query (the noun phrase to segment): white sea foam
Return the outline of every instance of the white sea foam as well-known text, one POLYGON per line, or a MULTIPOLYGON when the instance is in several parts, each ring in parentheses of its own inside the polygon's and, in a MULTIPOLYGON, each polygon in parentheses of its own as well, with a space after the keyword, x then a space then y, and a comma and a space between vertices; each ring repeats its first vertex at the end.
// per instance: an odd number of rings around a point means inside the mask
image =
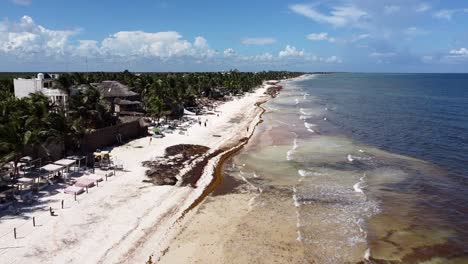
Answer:
POLYGON ((309 116, 310 114, 311 113, 307 113, 304 109, 305 108, 300 108, 299 112, 303 115, 309 116))
POLYGON ((304 93, 303 97, 304 101, 309 94, 308 93, 304 93))
POLYGON ((302 241, 302 235, 300 229, 301 225, 300 220, 300 215, 299 210, 300 204, 297 197, 297 190, 295 186, 293 186, 293 197, 294 205, 296 208, 296 219, 297 235, 297 239, 298 241, 302 241))
POLYGON ((373 158, 371 157, 364 157, 356 156, 349 154, 348 153, 347 159, 349 162, 353 162, 354 160, 363 161, 370 160, 373 158))
POLYGON ((365 189, 365 182, 366 174, 364 174, 357 183, 353 185, 354 191, 360 193, 364 193, 363 190, 364 187, 365 189))
POLYGON ((364 254, 364 259, 368 261, 370 260, 371 255, 370 248, 367 248, 364 254))
POLYGON ((295 186, 293 186, 293 194, 292 199, 293 197, 294 205, 295 207, 299 207, 300 205, 300 204, 297 197, 297 190, 295 186))
POLYGON ((314 176, 320 176, 324 174, 317 172, 313 172, 301 169, 297 171, 299 172, 298 173, 301 177, 314 176))
POLYGON ((297 142, 297 138, 295 138, 293 142, 293 146, 292 149, 287 152, 286 159, 289 161, 293 159, 293 156, 296 151, 297 147, 298 147, 297 142))
POLYGON ((353 185, 354 191, 359 193, 363 193, 363 189, 362 191, 360 184, 361 186, 361 182, 359 182, 353 185))
POLYGON ((298 105, 299 103, 299 99, 297 97, 295 100, 295 104, 298 105))
POLYGON ((308 171, 306 170, 302 170, 302 169, 298 171, 299 175, 303 177, 310 176, 314 175, 313 172, 308 171))
POLYGON ((304 121, 304 125, 309 132, 314 133, 316 132, 311 128, 317 126, 314 124, 309 123, 305 122, 304 121))

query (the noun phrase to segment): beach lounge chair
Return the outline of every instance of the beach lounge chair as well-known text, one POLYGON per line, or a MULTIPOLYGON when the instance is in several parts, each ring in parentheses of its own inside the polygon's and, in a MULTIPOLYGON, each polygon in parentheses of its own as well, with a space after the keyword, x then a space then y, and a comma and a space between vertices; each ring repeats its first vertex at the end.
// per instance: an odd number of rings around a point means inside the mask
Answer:
POLYGON ((69 194, 76 194, 78 195, 84 192, 84 188, 76 186, 71 186, 67 187, 64 191, 64 193, 69 194))
POLYGON ((94 181, 95 182, 99 182, 103 181, 103 178, 101 176, 97 175, 88 175, 83 177, 86 179, 89 179, 94 181))
POLYGON ((95 185, 95 181, 93 180, 81 177, 74 185, 75 186, 84 188, 88 187, 87 188, 93 187, 95 185))

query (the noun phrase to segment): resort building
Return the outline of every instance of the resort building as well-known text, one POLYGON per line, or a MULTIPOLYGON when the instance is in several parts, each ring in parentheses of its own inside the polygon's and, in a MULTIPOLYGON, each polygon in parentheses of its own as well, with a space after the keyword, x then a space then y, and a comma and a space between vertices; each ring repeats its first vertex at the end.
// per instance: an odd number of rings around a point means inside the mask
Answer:
POLYGON ((112 111, 118 115, 122 115, 137 116, 142 115, 141 108, 142 110, 142 103, 138 100, 140 96, 138 93, 131 91, 131 88, 117 81, 104 81, 100 83, 92 83, 91 85, 99 91, 102 97, 106 99, 111 105, 112 111))
POLYGON ((36 78, 24 79, 26 78, 18 78, 14 79, 14 93, 17 98, 23 98, 28 96, 33 93, 41 93, 48 97, 51 103, 64 107, 67 105, 68 97, 69 96, 67 92, 60 89, 54 88, 54 81, 58 79, 59 75, 57 74, 48 74, 38 73, 36 78))

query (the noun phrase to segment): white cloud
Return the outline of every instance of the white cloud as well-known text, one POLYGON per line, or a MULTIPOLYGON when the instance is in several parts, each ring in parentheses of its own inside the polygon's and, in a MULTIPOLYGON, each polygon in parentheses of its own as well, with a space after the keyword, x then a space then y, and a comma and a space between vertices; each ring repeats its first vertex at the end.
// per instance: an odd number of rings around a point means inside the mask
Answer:
POLYGON ((86 57, 84 56, 95 56, 100 55, 101 52, 98 46, 98 42, 94 40, 80 40, 79 43, 74 52, 74 55, 86 57))
POLYGON ((179 33, 174 31, 160 32, 126 31, 120 31, 106 38, 102 41, 100 49, 103 53, 116 56, 130 56, 155 57, 163 59, 167 59, 173 57, 181 57, 185 56, 200 57, 209 57, 214 55, 215 51, 210 49, 206 40, 202 37, 196 37, 193 43, 183 39, 179 33))
POLYGON ((443 61, 451 63, 464 62, 468 60, 468 48, 465 48, 464 47, 457 49, 453 49, 449 51, 449 53, 442 58, 443 61))
POLYGON ((418 36, 425 35, 429 34, 429 31, 416 27, 408 27, 402 32, 405 34, 409 36, 418 36))
POLYGON ((392 14, 398 12, 400 10, 400 6, 394 5, 388 5, 390 6, 385 6, 384 9, 385 13, 388 14, 392 14))
POLYGON ((32 0, 10 0, 14 3, 18 5, 22 5, 26 6, 32 4, 32 0))
POLYGON ((261 62, 265 63, 266 62, 270 62, 274 60, 275 59, 273 55, 269 53, 265 53, 261 54, 253 56, 245 57, 248 61, 257 62, 261 62))
POLYGON ((451 55, 460 56, 468 56, 468 49, 466 48, 462 48, 458 49, 454 49, 449 52, 451 55))
POLYGON ((264 37, 266 38, 260 37, 262 38, 246 38, 242 40, 242 44, 247 45, 267 45, 272 44, 276 42, 276 39, 268 37, 264 37))
POLYGON ((223 53, 225 57, 232 57, 236 55, 236 54, 235 50, 231 48, 226 48, 228 49, 225 49, 223 53))
POLYGON ((428 3, 420 3, 417 7, 416 5, 415 11, 421 13, 428 11, 432 8, 428 3))
POLYGON ((284 50, 280 51, 278 55, 280 57, 303 57, 305 54, 304 50, 299 50, 295 47, 293 46, 287 45, 284 50))
MULTIPOLYGON (((200 35, 191 41, 186 39, 179 33, 175 31, 152 32, 138 31, 118 31, 101 40, 91 39, 78 39, 79 30, 57 30, 49 29, 35 23, 31 17, 25 16, 18 21, 0 21, 0 61, 5 58, 20 58, 21 65, 28 61, 46 62, 51 65, 60 65, 65 61, 70 62, 83 61, 81 57, 86 57, 91 61, 101 63, 104 67, 119 68, 121 62, 129 63, 131 61, 138 65, 138 61, 148 63, 149 61, 168 62, 172 63, 160 65, 171 65, 175 67, 189 67, 186 65, 219 65, 220 60, 226 64, 231 64, 235 67, 240 64, 245 65, 296 65, 309 62, 328 63, 341 63, 341 59, 336 56, 324 57, 310 54, 289 44, 276 54, 264 53, 247 56, 237 54, 235 50, 230 48, 218 52, 211 48, 207 40, 200 35)), ((312 39, 335 41, 326 33, 319 33, 308 37, 312 39)), ((254 42, 249 43, 265 43, 269 41, 254 42)))
POLYGON ((298 14, 302 15, 311 19, 319 23, 325 23, 330 24, 336 27, 342 27, 350 25, 355 26, 359 25, 362 21, 368 14, 364 11, 352 5, 340 6, 333 7, 329 15, 320 12, 314 9, 311 5, 303 4, 296 4, 289 7, 292 11, 298 14))
POLYGON ((443 9, 434 13, 433 15, 435 18, 442 19, 451 20, 453 15, 459 10, 451 9, 443 9))
POLYGON ((71 43, 70 38, 78 33, 78 30, 52 30, 36 24, 30 16, 23 16, 19 22, 0 21, 0 52, 22 57, 33 56, 97 56, 138 57, 143 58, 154 57, 162 59, 167 59, 173 57, 184 57, 208 58, 216 55, 216 51, 210 48, 206 39, 200 36, 196 37, 193 42, 184 39, 179 33, 174 31, 162 32, 126 31, 120 31, 109 36, 101 41, 91 40, 78 40, 76 45, 71 43))
POLYGON ((32 18, 28 16, 23 16, 18 23, 6 21, 0 22, 0 52, 3 52, 16 55, 23 57, 31 54, 40 53, 47 56, 52 56, 64 54, 67 50, 70 36, 77 34, 79 30, 51 30, 39 25, 36 25, 32 18))
POLYGON ((141 31, 120 31, 106 38, 102 42, 101 47, 104 52, 110 54, 120 56, 137 55, 146 56, 161 57, 165 58, 173 56, 179 56, 187 54, 190 51, 192 44, 186 40, 180 39, 183 37, 178 33, 173 31, 165 32, 149 33, 141 31))
POLYGON ((328 33, 323 32, 321 33, 312 33, 308 35, 307 34, 307 39, 314 41, 324 41, 335 42, 335 38, 329 36, 328 33))

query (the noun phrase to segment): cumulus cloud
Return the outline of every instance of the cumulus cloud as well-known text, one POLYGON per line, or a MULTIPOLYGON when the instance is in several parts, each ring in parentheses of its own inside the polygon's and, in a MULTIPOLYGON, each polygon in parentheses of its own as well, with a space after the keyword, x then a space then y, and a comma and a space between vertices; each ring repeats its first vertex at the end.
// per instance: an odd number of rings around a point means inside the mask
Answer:
POLYGON ((67 51, 69 38, 73 35, 77 34, 79 30, 51 30, 36 24, 30 16, 23 16, 19 22, 11 22, 7 20, 0 23, 0 48, 0 52, 3 52, 20 56, 26 56, 30 54, 41 53, 47 56, 63 55, 67 51))
MULTIPOLYGON (((111 34, 103 39, 79 39, 80 30, 55 30, 36 24, 30 16, 24 16, 18 21, 6 21, 0 22, 0 61, 9 58, 20 58, 21 63, 17 65, 24 65, 25 61, 46 62, 51 65, 60 65, 65 62, 84 61, 83 57, 87 57, 88 61, 93 61, 106 68, 114 68, 122 62, 129 63, 144 63, 148 65, 152 62, 157 61, 175 67, 179 65, 211 65, 230 64, 235 67, 242 65, 296 65, 308 62, 335 63, 341 63, 341 59, 336 56, 324 57, 313 55, 288 44, 284 49, 275 54, 269 52, 246 56, 238 54, 231 47, 219 52, 210 47, 209 43, 203 36, 198 36, 192 40, 188 40, 176 31, 148 32, 142 31, 121 31, 111 34)), ((274 42, 271 38, 254 38, 246 42, 252 45, 259 45, 274 42)), ((308 37, 312 39, 334 41, 327 33, 319 33, 308 37)))
POLYGON ((228 49, 225 49, 223 53, 225 57, 232 57, 236 55, 236 54, 235 50, 231 48, 226 48, 228 49))
POLYGON ((303 57, 305 54, 304 50, 299 50, 295 47, 293 46, 287 45, 284 50, 280 51, 278 55, 280 57, 303 57))
POLYGON ((458 49, 454 49, 449 52, 451 55, 460 56, 468 56, 468 49, 466 48, 462 48, 458 49))
POLYGON ((123 57, 127 56, 134 57, 156 57, 162 59, 167 59, 173 57, 182 57, 187 56, 199 58, 210 57, 215 55, 216 51, 210 48, 206 39, 200 36, 196 37, 192 43, 184 38, 176 31, 158 32, 130 31, 122 31, 112 34, 101 41, 93 40, 78 40, 76 45, 70 41, 71 37, 78 34, 79 30, 52 30, 36 24, 30 16, 24 16, 17 22, 4 21, 0 23, 0 52, 23 57, 30 56, 112 56, 123 57))
POLYGON ((312 33, 308 35, 307 34, 307 39, 314 41, 324 41, 335 42, 335 38, 329 36, 328 33, 323 32, 321 33, 312 33))
POLYGON ((350 25, 355 26, 359 25, 362 21, 368 14, 364 11, 352 5, 338 6, 333 7, 330 14, 325 14, 318 11, 310 5, 306 4, 295 4, 288 7, 294 12, 309 18, 319 23, 323 23, 330 24, 336 27, 342 27, 350 25))
POLYGON ((183 40, 181 35, 175 31, 151 33, 140 31, 122 31, 111 35, 103 40, 100 48, 106 53, 119 56, 135 55, 159 57, 165 58, 175 56, 179 56, 187 54, 191 50, 192 45, 188 40, 183 40))
POLYGON ((258 38, 246 38, 242 40, 242 44, 247 45, 267 45, 272 44, 276 42, 276 39, 268 37, 262 37, 258 38))
POLYGON ((18 5, 22 5, 26 6, 32 4, 32 0, 12 0, 10 1, 18 5))

